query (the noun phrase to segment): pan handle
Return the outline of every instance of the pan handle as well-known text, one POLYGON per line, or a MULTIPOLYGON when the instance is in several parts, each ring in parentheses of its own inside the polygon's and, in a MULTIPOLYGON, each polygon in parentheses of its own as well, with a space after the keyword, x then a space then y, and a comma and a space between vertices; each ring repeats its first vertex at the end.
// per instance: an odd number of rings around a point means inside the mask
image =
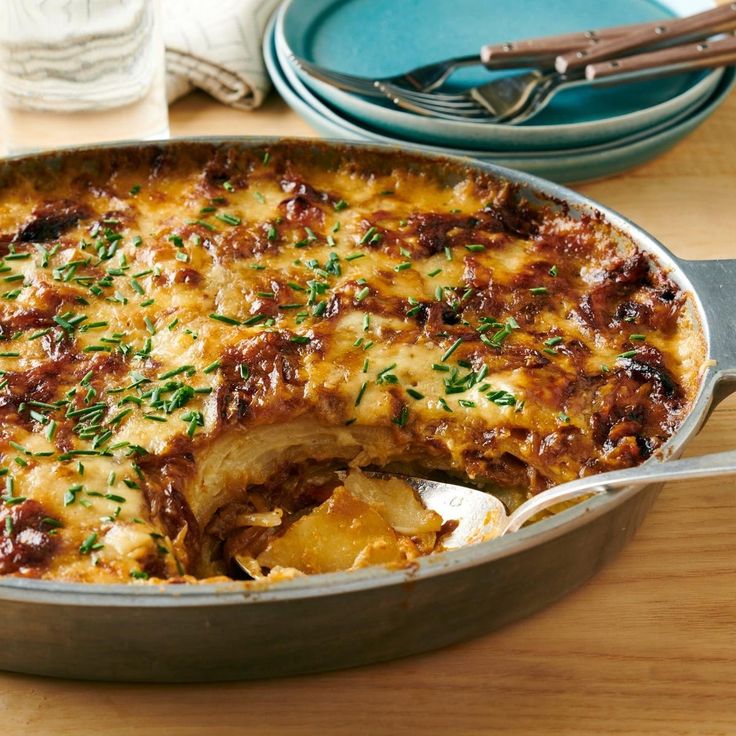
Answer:
POLYGON ((709 358, 715 362, 713 375, 715 404, 736 390, 736 259, 718 259, 714 260, 679 260, 679 264, 692 284, 707 319, 710 341, 709 358))

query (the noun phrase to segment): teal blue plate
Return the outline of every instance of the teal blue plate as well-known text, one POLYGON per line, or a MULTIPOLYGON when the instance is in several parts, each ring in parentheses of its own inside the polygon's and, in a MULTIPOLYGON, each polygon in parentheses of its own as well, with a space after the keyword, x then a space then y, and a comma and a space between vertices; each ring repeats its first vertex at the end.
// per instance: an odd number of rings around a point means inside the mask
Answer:
MULTIPOLYGON (((712 0, 618 0, 612 3, 592 3, 587 0, 519 0, 509 3, 497 0, 289 0, 278 11, 275 29, 276 49, 281 66, 288 67, 290 51, 324 66, 367 76, 387 75, 448 56, 477 52, 483 43, 566 31, 656 19, 712 7, 712 0)), ((541 115, 521 127, 428 119, 382 103, 346 93, 315 80, 299 70, 293 70, 303 82, 339 112, 394 137, 422 143, 468 148, 501 150, 564 149, 571 146, 604 142, 653 126, 706 99, 718 84, 722 71, 698 72, 617 87, 572 89, 558 95, 541 115)), ((462 85, 487 81, 493 75, 479 67, 457 76, 462 85)))
POLYGON ((727 69, 713 94, 694 109, 685 111, 670 121, 662 123, 653 130, 630 135, 611 143, 571 148, 564 151, 513 152, 468 150, 413 144, 386 136, 339 116, 294 77, 289 81, 276 56, 274 41, 274 19, 265 33, 263 49, 266 65, 275 87, 288 104, 319 133, 331 138, 392 144, 403 148, 464 155, 521 170, 563 183, 579 182, 611 176, 648 161, 671 147, 707 119, 730 93, 736 81, 736 71, 732 68, 727 69))

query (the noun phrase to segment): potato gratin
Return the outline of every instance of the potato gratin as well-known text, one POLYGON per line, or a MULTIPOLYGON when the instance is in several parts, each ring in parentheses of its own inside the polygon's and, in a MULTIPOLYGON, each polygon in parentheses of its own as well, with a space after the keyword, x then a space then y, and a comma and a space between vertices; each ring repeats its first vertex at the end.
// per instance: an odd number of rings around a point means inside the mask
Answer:
POLYGON ((401 565, 441 548, 443 522, 401 482, 371 481, 358 470, 368 466, 451 475, 498 495, 509 507, 554 483, 643 461, 679 427, 696 391, 704 350, 685 295, 653 261, 595 216, 577 220, 553 204, 531 206, 506 182, 455 163, 426 161, 400 154, 290 142, 264 148, 196 143, 77 152, 5 163, 0 174, 0 474, 0 574, 95 582, 282 577, 383 563, 401 565))

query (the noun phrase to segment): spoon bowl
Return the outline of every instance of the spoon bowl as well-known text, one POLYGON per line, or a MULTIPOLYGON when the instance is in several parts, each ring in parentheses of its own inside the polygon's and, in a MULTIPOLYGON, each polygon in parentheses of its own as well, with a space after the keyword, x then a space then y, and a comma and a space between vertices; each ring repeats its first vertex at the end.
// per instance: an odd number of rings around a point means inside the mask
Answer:
POLYGON ((455 529, 442 538, 443 549, 448 550, 496 538, 518 530, 534 516, 561 503, 596 494, 613 492, 634 485, 736 474, 736 450, 684 459, 667 461, 651 461, 640 466, 581 478, 553 487, 530 498, 509 515, 501 501, 491 494, 458 485, 403 475, 375 472, 365 472, 372 477, 383 478, 396 477, 406 482, 418 493, 426 507, 438 513, 445 522, 452 520, 457 522, 455 529))

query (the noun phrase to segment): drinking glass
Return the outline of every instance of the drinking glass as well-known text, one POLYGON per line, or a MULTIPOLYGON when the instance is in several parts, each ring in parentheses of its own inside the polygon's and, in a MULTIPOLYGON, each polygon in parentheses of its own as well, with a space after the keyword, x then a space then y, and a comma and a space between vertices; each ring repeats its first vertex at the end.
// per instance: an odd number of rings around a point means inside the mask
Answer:
POLYGON ((2 138, 6 154, 116 140, 168 138, 168 114, 165 87, 164 51, 159 0, 0 0, 0 98, 2 138))

